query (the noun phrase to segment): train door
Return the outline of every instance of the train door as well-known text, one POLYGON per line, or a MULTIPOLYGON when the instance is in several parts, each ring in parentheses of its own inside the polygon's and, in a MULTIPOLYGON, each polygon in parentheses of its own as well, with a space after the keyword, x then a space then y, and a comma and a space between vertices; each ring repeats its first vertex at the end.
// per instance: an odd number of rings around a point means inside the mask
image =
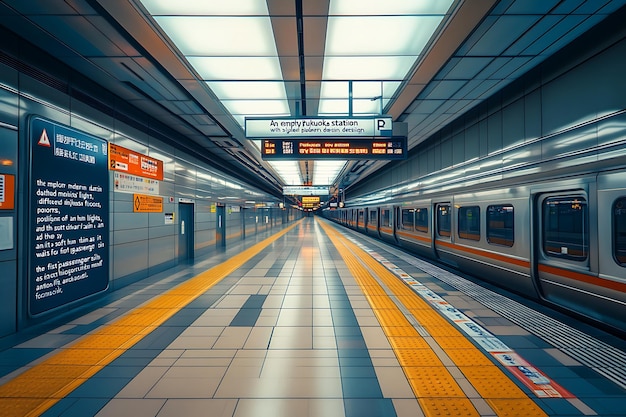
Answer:
POLYGON ((587 194, 583 189, 569 192, 542 193, 535 195, 533 250, 535 284, 540 295, 548 300, 567 307, 575 307, 579 309, 588 302, 588 296, 584 294, 591 289, 588 283, 592 278, 590 270, 592 255, 590 251, 591 244, 590 207, 587 194))
POLYGON ((433 210, 434 224, 432 233, 433 237, 433 246, 436 257, 442 260, 446 260, 446 253, 448 253, 452 247, 453 236, 452 229, 453 220, 452 211, 452 204, 448 202, 433 203, 433 210))
POLYGON ((363 231, 365 226, 365 209, 358 209, 357 212, 356 229, 360 231, 363 231))

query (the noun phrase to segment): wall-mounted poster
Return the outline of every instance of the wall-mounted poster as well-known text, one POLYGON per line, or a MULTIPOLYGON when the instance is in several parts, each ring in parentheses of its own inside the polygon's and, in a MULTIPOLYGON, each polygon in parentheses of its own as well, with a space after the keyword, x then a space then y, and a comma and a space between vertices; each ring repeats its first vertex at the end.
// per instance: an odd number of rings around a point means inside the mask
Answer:
POLYGON ((108 255, 109 215, 108 141, 40 117, 34 116, 30 118, 29 129, 31 154, 29 203, 30 209, 29 278, 28 283, 29 311, 30 315, 38 315, 107 289, 109 280, 109 259, 108 255))

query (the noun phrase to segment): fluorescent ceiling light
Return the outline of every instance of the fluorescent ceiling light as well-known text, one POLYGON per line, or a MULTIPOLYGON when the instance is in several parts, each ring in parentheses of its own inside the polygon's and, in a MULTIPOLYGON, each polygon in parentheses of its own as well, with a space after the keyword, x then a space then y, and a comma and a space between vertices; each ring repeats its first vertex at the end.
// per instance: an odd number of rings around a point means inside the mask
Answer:
MULTIPOLYGON (((243 128, 245 117, 291 116, 291 112, 266 1, 244 0, 236 1, 210 0, 141 0, 144 6, 201 79, 243 128)), ((309 99, 319 99, 318 115, 346 116, 349 112, 348 81, 352 81, 352 115, 378 115, 394 96, 402 81, 406 78, 451 7, 452 0, 330 0, 320 94, 309 99)), ((345 161, 314 161, 314 184, 330 185, 345 164, 345 161)), ((302 185, 299 164, 293 161, 285 162, 271 162, 287 185, 302 185)), ((297 99, 300 85, 288 88, 291 99, 297 99)))
POLYGON ((257 56, 276 57, 277 55, 271 24, 268 17, 196 16, 186 16, 178 14, 174 16, 154 16, 156 21, 185 56, 257 56))
POLYGON ((216 81, 211 81, 207 83, 213 92, 218 96, 228 95, 230 99, 242 99, 246 100, 253 99, 261 100, 276 99, 280 99, 284 98, 284 84, 280 82, 248 81, 239 81, 235 82, 225 81, 220 82, 216 81))
POLYGON ((245 1, 227 2, 215 0, 144 0, 143 4, 202 80, 207 81, 207 85, 239 124, 243 127, 246 116, 285 116, 290 114, 285 87, 266 2, 262 1, 245 1), (269 81, 264 84, 257 81, 269 81))
POLYGON ((328 17, 328 32, 325 52, 326 56, 360 56, 364 55, 391 56, 409 55, 414 56, 419 55, 444 16, 398 16, 328 17))
POLYGON ((234 1, 212 0, 179 0, 175 1, 169 0, 142 0, 143 4, 152 15, 206 15, 210 14, 215 15, 261 15, 268 12, 264 2, 250 1, 234 1))
POLYGON ((229 110, 231 114, 246 115, 256 114, 261 115, 289 115, 289 109, 286 100, 239 100, 221 99, 224 106, 229 110))
POLYGON ((329 15, 385 15, 420 14, 445 14, 453 1, 448 0, 388 0, 384 1, 376 0, 331 0, 329 11, 329 15))
POLYGON ((286 185, 300 185, 303 183, 300 172, 299 165, 298 161, 275 161, 271 164, 286 185))
POLYGON ((352 56, 340 57, 326 57, 324 61, 323 78, 325 80, 402 80, 415 61, 418 56, 360 56, 356 57, 352 56))
POLYGON ((278 59, 273 59, 266 57, 210 57, 206 56, 202 57, 191 56, 187 58, 202 80, 229 80, 236 81, 259 80, 278 81, 282 80, 282 75, 278 59))
POLYGON ((318 185, 332 185, 337 178, 338 175, 346 164, 346 161, 336 161, 328 160, 326 161, 320 160, 314 162, 314 167, 313 184, 318 185))

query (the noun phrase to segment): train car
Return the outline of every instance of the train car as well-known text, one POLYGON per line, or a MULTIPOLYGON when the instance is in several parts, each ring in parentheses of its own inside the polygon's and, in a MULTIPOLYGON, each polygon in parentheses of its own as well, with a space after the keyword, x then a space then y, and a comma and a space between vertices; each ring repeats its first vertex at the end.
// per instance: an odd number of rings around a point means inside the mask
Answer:
POLYGON ((371 206, 356 209, 364 219, 359 231, 398 245, 420 256, 428 257, 512 291, 571 311, 622 332, 626 332, 626 168, 589 172, 559 178, 524 181, 508 181, 504 186, 492 188, 477 186, 469 192, 465 187, 460 193, 433 192, 429 199, 399 199, 394 205, 371 206), (374 224, 379 226, 376 234, 373 229, 374 224))

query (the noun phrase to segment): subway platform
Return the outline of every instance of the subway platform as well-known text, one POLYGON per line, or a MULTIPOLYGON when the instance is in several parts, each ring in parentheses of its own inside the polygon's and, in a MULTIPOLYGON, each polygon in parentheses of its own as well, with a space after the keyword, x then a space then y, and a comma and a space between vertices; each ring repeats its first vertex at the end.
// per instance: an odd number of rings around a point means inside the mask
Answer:
POLYGON ((0 416, 151 416, 272 417, 289 416, 358 417, 381 416, 626 416, 626 342, 555 312, 530 307, 527 303, 483 287, 383 244, 316 218, 306 218, 257 242, 245 241, 213 256, 164 272, 107 295, 51 327, 24 332, 4 342, 0 358, 0 416))

